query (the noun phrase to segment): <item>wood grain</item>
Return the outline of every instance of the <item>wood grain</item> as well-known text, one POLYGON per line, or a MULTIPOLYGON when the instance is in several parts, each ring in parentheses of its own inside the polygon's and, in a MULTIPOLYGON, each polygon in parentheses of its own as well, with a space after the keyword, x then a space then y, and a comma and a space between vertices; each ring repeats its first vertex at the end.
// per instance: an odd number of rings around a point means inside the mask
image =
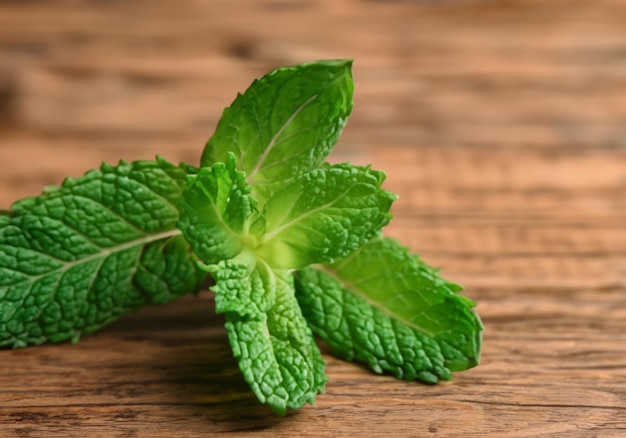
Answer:
POLYGON ((387 234, 398 238, 467 289, 465 294, 475 300, 485 325, 483 360, 477 368, 456 375, 453 382, 432 386, 402 382, 326 355, 330 383, 315 404, 281 419, 256 401, 242 381, 208 292, 128 316, 75 345, 63 344, 0 352, 0 437, 70 437, 258 436, 263 437, 425 436, 516 437, 547 436, 626 437, 626 38, 626 3, 620 0, 375 1, 371 0, 147 1, 2 1, 0 6, 0 208, 105 162, 162 156, 194 163, 225 106, 256 77, 275 67, 319 58, 355 58, 356 109, 332 159, 372 165, 388 172, 387 188, 400 194, 387 234))

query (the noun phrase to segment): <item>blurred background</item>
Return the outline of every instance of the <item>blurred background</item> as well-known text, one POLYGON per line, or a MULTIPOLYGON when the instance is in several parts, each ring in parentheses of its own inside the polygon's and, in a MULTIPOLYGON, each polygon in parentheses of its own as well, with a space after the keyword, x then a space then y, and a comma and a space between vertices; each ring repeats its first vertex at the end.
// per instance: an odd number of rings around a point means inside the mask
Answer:
MULTIPOLYGON (((455 378, 456 385, 429 388, 429 395, 441 391, 442 402, 413 415, 425 387, 388 385, 375 393, 395 392, 395 410, 404 405, 402 419, 430 418, 434 428, 473 425, 477 431, 510 422, 521 437, 550 433, 544 426, 595 428, 602 420, 623 427, 626 309, 626 0, 117 0, 0 0, 0 209, 8 209, 14 201, 107 162, 152 158, 157 154, 195 164, 223 109, 254 80, 276 67, 327 58, 354 58, 355 110, 330 160, 369 164, 388 173, 386 188, 401 195, 392 210, 396 216, 386 231, 423 256, 431 264, 444 267, 444 276, 466 286, 466 295, 475 300, 486 327, 482 365, 455 378), (568 409, 574 403, 584 404, 583 409, 568 409)), ((388 412, 364 415, 355 404, 355 423, 377 428, 388 412)), ((320 403, 333 407, 343 404, 341 382, 320 403)), ((371 387, 354 385, 344 389, 371 396, 371 387)), ((335 360, 329 368, 333 384, 335 374, 344 368, 335 360)), ((389 418, 384 427, 408 425, 389 418)), ((198 344, 198 358, 206 346, 198 344)))
POLYGON ((626 247, 624 233, 615 232, 624 226, 626 170, 626 2, 614 0, 451 0, 443 1, 307 0, 128 0, 0 1, 0 209, 22 197, 38 194, 44 185, 57 184, 66 176, 77 176, 105 161, 149 159, 158 153, 171 160, 197 163, 202 147, 212 133, 224 107, 254 79, 277 67, 324 58, 354 58, 355 110, 331 160, 370 164, 388 172, 387 188, 402 195, 394 207, 397 218, 388 231, 445 266, 462 261, 467 266, 458 273, 465 279, 475 270, 483 284, 500 275, 525 273, 543 283, 546 272, 553 273, 555 262, 569 274, 554 281, 590 282, 596 273, 606 281, 624 281, 624 268, 610 271, 605 262, 586 261, 585 275, 580 275, 580 261, 564 264, 562 256, 576 251, 621 253, 626 247), (548 249, 555 257, 537 264, 526 257, 548 249), (581 234, 588 220, 598 219, 608 227, 581 234))

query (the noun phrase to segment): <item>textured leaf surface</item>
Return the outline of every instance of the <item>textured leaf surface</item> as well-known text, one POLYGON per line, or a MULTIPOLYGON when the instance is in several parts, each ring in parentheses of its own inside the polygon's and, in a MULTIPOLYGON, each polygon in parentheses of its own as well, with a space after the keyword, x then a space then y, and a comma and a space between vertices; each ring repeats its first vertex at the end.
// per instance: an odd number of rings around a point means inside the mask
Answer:
POLYGON ((353 83, 351 73, 351 61, 324 61, 277 69, 255 82, 226 109, 214 134, 208 142, 202 157, 202 166, 206 167, 218 162, 224 162, 229 152, 235 152, 239 169, 244 170, 253 189, 254 196, 262 204, 276 188, 301 173, 316 167, 324 160, 336 142, 352 110, 353 83))
POLYGON ((313 263, 331 262, 336 258, 343 257, 366 242, 388 223, 391 217, 388 211, 396 195, 381 189, 385 174, 367 168, 344 164, 331 166, 326 164, 320 168, 301 175, 291 184, 273 196, 266 204, 264 212, 266 233, 263 237, 263 244, 256 252, 273 267, 288 269, 300 268, 313 263))
POLYGON ((460 371, 478 365, 481 345, 482 324, 471 308, 475 305, 468 299, 456 294, 461 288, 442 279, 436 270, 427 266, 392 239, 376 238, 339 263, 319 269, 308 268, 296 273, 296 294, 307 320, 315 332, 341 357, 366 363, 376 372, 390 372, 399 378, 434 383, 441 379, 450 380, 450 371, 460 371))
POLYGON ((217 163, 210 167, 202 168, 197 175, 190 176, 188 185, 184 189, 178 205, 181 217, 178 226, 182 231, 187 241, 191 243, 196 254, 205 262, 210 264, 229 259, 240 253, 244 246, 241 237, 246 231, 247 222, 254 210, 255 201, 249 196, 250 189, 246 182, 243 172, 235 170, 235 161, 233 155, 229 153, 226 163, 217 163))
POLYGON ((216 284, 213 289, 216 294, 216 311, 226 313, 226 327, 231 345, 245 379, 261 402, 266 403, 279 414, 284 415, 288 408, 297 409, 307 402, 313 404, 316 394, 323 391, 327 378, 324 373, 325 363, 294 296, 293 275, 286 271, 272 271, 261 262, 255 266, 253 258, 239 257, 237 261, 224 262, 211 268, 216 284))
POLYGON ((40 196, 25 199, 14 204, 11 212, 0 215, 0 346, 18 347, 50 341, 77 340, 82 333, 92 332, 121 316, 149 303, 164 303, 196 289, 204 276, 196 265, 196 259, 175 226, 179 214, 175 206, 186 180, 187 170, 159 160, 129 163, 122 162, 116 167, 105 165, 77 179, 67 179, 62 186, 49 188, 40 196))
POLYGON ((256 318, 273 308, 276 300, 276 278, 274 272, 264 263, 258 261, 250 251, 244 251, 235 258, 221 261, 217 264, 205 266, 210 273, 216 284, 211 288, 215 295, 216 313, 237 313, 243 316, 249 316, 256 318))

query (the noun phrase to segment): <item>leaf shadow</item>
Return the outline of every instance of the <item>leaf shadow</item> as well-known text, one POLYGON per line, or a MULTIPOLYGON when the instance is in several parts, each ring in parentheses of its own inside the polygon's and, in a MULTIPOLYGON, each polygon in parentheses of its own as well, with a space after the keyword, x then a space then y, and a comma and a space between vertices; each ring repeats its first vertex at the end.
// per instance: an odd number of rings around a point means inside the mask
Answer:
POLYGON ((276 414, 266 405, 260 403, 244 380, 230 349, 227 339, 223 338, 198 343, 194 346, 180 345, 175 359, 169 353, 159 357, 155 357, 155 361, 161 364, 160 371, 162 373, 161 388, 169 393, 171 399, 181 403, 178 407, 187 410, 190 416, 203 419, 217 425, 222 432, 238 432, 268 429, 289 420, 289 417, 281 417, 276 414))
POLYGON ((285 417, 281 417, 265 404, 260 403, 245 381, 231 350, 225 329, 223 315, 215 315, 212 300, 188 298, 162 308, 144 309, 137 314, 124 318, 106 329, 107 335, 121 338, 121 342, 135 343, 144 347, 148 364, 145 371, 149 374, 146 378, 154 382, 159 391, 163 392, 164 405, 172 407, 191 422, 211 423, 211 431, 227 432, 244 432, 270 429, 289 422, 298 416, 298 412, 289 412, 285 417))

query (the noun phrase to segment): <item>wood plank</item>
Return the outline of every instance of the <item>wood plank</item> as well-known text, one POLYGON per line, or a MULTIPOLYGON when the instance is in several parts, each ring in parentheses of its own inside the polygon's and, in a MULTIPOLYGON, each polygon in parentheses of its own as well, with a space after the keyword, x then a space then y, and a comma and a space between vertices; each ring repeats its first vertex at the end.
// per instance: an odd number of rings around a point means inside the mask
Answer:
POLYGON ((113 436, 165 436, 171 433, 199 434, 257 431, 260 436, 291 436, 296 429, 306 436, 372 432, 376 437, 387 433, 399 436, 450 431, 451 422, 461 425, 473 436, 497 436, 500 432, 525 437, 542 432, 559 433, 620 425, 625 407, 623 372, 626 356, 625 319, 606 317, 605 321, 621 321, 619 327, 591 326, 583 335, 578 329, 582 314, 597 322, 598 305, 550 309, 540 301, 500 300, 480 309, 486 324, 484 361, 478 368, 458 375, 453 383, 430 386, 401 382, 388 377, 373 377, 368 371, 327 356, 330 379, 326 395, 320 396, 316 404, 281 420, 255 401, 246 388, 233 360, 219 318, 210 316, 212 303, 206 295, 199 300, 189 297, 164 308, 149 308, 83 340, 79 346, 56 345, 6 352, 9 357, 0 364, 2 383, 0 417, 2 424, 14 423, 5 431, 54 432, 76 436, 89 429, 113 436), (19 370, 12 367, 18 360, 19 370))
POLYGON ((386 231, 466 288, 485 324, 483 359, 478 367, 455 375, 454 381, 433 386, 398 381, 339 360, 322 344, 330 382, 315 404, 281 418, 257 402, 241 378, 209 292, 130 315, 77 343, 0 351, 0 436, 73 436, 150 437, 231 435, 268 437, 421 436, 515 437, 546 436, 626 436, 626 62, 626 2, 619 0, 530 0, 419 2, 355 0, 256 0, 94 2, 63 0, 45 2, 5 0, 0 7, 0 209, 107 161, 150 159, 158 153, 173 161, 196 162, 224 107, 256 77, 277 66, 321 58, 354 57, 355 111, 331 160, 369 164, 388 173, 385 187, 401 196, 393 208, 395 218, 386 231))

